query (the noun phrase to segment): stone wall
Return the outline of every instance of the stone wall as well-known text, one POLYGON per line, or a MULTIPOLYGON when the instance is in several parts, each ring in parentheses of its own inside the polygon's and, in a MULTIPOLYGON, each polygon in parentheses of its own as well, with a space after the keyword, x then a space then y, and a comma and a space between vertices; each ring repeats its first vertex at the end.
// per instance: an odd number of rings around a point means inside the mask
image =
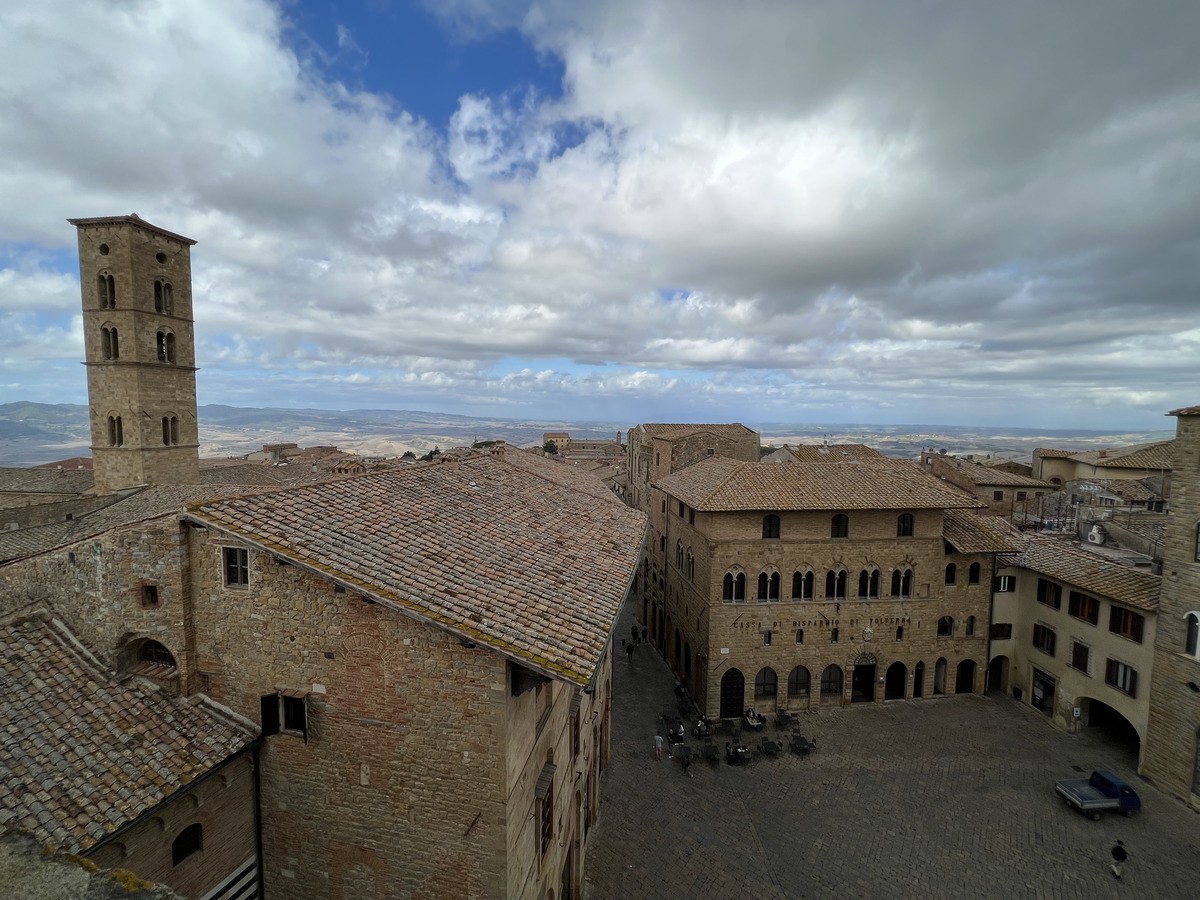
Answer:
POLYGON ((45 607, 57 614, 92 651, 116 672, 122 651, 143 639, 154 639, 170 650, 179 665, 179 687, 186 691, 194 678, 189 651, 188 610, 190 599, 183 574, 186 570, 186 550, 179 520, 172 515, 124 528, 0 567, 0 615, 8 615, 19 609, 45 607), (156 587, 158 605, 144 606, 144 586, 156 587))
POLYGON ((976 664, 970 690, 983 690, 992 566, 991 555, 945 554, 941 510, 914 510, 914 537, 896 538, 898 511, 851 512, 849 538, 831 539, 831 512, 782 513, 780 540, 763 540, 761 513, 697 514, 695 527, 668 505, 664 653, 680 678, 689 675, 690 690, 711 717, 719 713, 722 677, 734 667, 746 677, 743 707, 752 705, 768 712, 776 708, 805 709, 818 703, 819 678, 826 665, 840 665, 844 674, 842 694, 823 700, 838 704, 852 702, 851 677, 857 660, 867 654, 875 658, 875 702, 883 702, 886 669, 897 661, 905 667, 904 697, 912 697, 915 664, 925 662, 924 696, 932 696, 937 659, 946 659, 947 674, 942 689, 953 693, 956 668, 965 659, 976 664), (722 602, 722 579, 728 570, 746 573, 746 602, 722 602), (758 576, 763 571, 780 573, 780 601, 757 601, 758 576), (812 688, 809 695, 787 696, 787 675, 799 664, 809 669, 812 688), (827 571, 847 570, 847 599, 829 601, 824 598, 827 571), (779 684, 776 698, 754 696, 755 675, 765 666, 774 669, 779 684), (791 600, 794 571, 814 571, 814 600, 791 600), (880 598, 858 599, 859 572, 864 569, 880 571, 880 598), (912 598, 890 598, 892 570, 912 569, 912 598), (695 556, 695 583, 675 565, 675 540, 689 548, 695 556), (951 636, 938 637, 938 619, 951 616, 955 623, 951 636), (981 564, 979 584, 967 584, 970 563, 981 564), (957 565, 956 584, 946 585, 946 565, 957 565), (677 656, 674 631, 678 630, 681 649, 677 656))
POLYGON ((189 242, 169 236, 152 226, 122 219, 85 222, 77 227, 94 473, 98 494, 140 484, 181 484, 199 482, 194 341, 189 242), (109 432, 109 417, 121 417, 123 443, 114 447, 109 432), (173 338, 173 360, 160 358, 158 336, 160 332, 173 338), (177 439, 163 442, 162 417, 177 419, 177 439), (106 303, 99 288, 101 277, 111 276, 115 294, 114 302, 106 303), (103 336, 106 329, 117 331, 117 353, 105 352, 103 336), (155 294, 156 283, 169 285, 169 301, 155 294))
POLYGON ((256 855, 254 762, 253 751, 249 750, 198 782, 177 793, 154 813, 87 856, 102 867, 131 870, 141 878, 165 884, 185 897, 202 897, 254 863, 256 855), (175 865, 171 846, 182 831, 195 824, 201 825, 201 849, 175 865))
POLYGON ((1164 789, 1200 809, 1200 654, 1187 653, 1187 614, 1200 612, 1200 487, 1200 415, 1178 416, 1174 464, 1172 469, 1171 508, 1163 557, 1163 574, 1150 701, 1148 737, 1143 757, 1142 773, 1164 789))

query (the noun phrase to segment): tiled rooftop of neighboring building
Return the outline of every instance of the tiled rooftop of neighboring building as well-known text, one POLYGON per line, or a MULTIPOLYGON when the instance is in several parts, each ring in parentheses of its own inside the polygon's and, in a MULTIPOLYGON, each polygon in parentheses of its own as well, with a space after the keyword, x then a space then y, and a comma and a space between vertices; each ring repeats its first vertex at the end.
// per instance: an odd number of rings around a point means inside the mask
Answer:
POLYGON ((672 439, 699 433, 709 433, 722 436, 742 438, 757 435, 754 431, 739 423, 713 424, 683 424, 661 423, 647 423, 638 426, 644 433, 652 437, 668 439, 672 439))
POLYGON ((1139 513, 1131 515, 1119 515, 1113 519, 1113 523, 1131 533, 1160 544, 1165 541, 1166 529, 1168 518, 1168 514, 1150 513, 1139 513))
POLYGON ((61 521, 20 529, 0 532, 0 564, 33 555, 55 547, 72 528, 74 523, 70 521, 61 521))
POLYGON ((206 485, 259 485, 266 486, 282 484, 283 480, 271 466, 258 463, 242 462, 231 465, 205 465, 205 461, 201 461, 200 475, 202 483, 206 485))
POLYGON ((65 470, 93 469, 93 459, 90 457, 73 457, 70 458, 40 465, 34 468, 49 469, 56 469, 61 468, 65 470))
POLYGON ((865 445, 855 444, 808 445, 801 444, 791 446, 785 445, 784 449, 794 461, 809 463, 814 462, 831 462, 882 458, 883 454, 865 445))
POLYGON ((1153 470, 1169 470, 1173 467, 1174 447, 1174 440, 1163 441, 1078 453, 1073 455, 1071 459, 1099 467, 1138 468, 1153 470))
POLYGON ((66 494, 82 494, 94 488, 94 474, 91 469, 65 468, 61 470, 56 469, 17 467, 0 467, 0 492, 66 494))
POLYGON ((1191 406, 1172 410, 1166 415, 1175 416, 1200 416, 1200 406, 1191 406))
POLYGON ((188 486, 143 488, 107 506, 68 521, 0 533, 0 564, 96 537, 112 529, 184 511, 189 504, 207 498, 224 498, 250 492, 263 491, 263 487, 239 485, 188 486))
POLYGON ((1173 464, 1174 440, 1168 440, 1097 450, 1077 451, 1040 448, 1034 453, 1042 458, 1069 458, 1075 461, 1098 467, 1137 468, 1155 471, 1170 470, 1173 464))
POLYGON ((397 468, 336 481, 192 507, 192 518, 228 533, 271 548, 271 552, 426 621, 488 646, 548 674, 581 684, 589 682, 605 648, 615 616, 635 571, 645 531, 645 516, 623 505, 595 476, 532 454, 511 451, 497 455, 466 451, 440 464, 397 468))
POLYGON ((1086 485, 1095 485, 1104 491, 1115 495, 1129 501, 1146 501, 1162 499, 1160 495, 1146 487, 1141 481, 1134 479, 1100 479, 1090 478, 1068 482, 1068 489, 1081 489, 1079 493, 1084 493, 1086 485))
POLYGON ((1047 482, 1027 476, 1012 473, 980 464, 974 461, 947 456, 938 456, 937 459, 959 471, 976 485, 983 486, 1042 488, 1053 491, 1056 487, 1047 482))
POLYGON ((0 700, 0 828, 25 828, 51 848, 79 853, 245 747, 256 736, 253 724, 235 719, 202 697, 190 700, 172 699, 138 677, 114 684, 104 669, 63 626, 46 616, 35 616, 0 625, 0 665, 4 686, 0 700))
POLYGON ((861 509, 972 508, 980 505, 978 500, 925 474, 913 463, 880 456, 876 459, 817 463, 752 463, 717 457, 707 458, 662 480, 659 486, 670 495, 701 511, 716 512, 747 510, 838 510, 861 509))
POLYGON ((1001 517, 978 514, 973 511, 948 509, 945 514, 943 528, 944 539, 961 553, 990 553, 1021 550, 1025 544, 1025 538, 1011 525, 1001 517))
POLYGON ((1149 611, 1157 610, 1161 577, 1148 571, 1131 567, 1075 547, 1068 540, 1031 534, 1024 550, 1018 553, 1001 555, 998 560, 1001 564, 1019 566, 1044 574, 1092 593, 1106 597, 1149 611))

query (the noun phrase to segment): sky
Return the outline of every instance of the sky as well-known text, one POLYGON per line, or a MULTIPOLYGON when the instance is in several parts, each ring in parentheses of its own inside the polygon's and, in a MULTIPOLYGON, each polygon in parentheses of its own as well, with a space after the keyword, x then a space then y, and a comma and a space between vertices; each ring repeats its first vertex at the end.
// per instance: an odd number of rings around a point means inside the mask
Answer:
POLYGON ((248 406, 416 409, 485 416, 626 422, 685 421, 914 423, 1128 430, 1171 429, 1167 410, 1200 403, 1200 10, 1198 3, 779 0, 496 0, 56 0, 52 4, 0 0, 0 397, 0 401, 87 402, 76 244, 68 218, 136 214, 198 242, 192 251, 200 402, 248 406))

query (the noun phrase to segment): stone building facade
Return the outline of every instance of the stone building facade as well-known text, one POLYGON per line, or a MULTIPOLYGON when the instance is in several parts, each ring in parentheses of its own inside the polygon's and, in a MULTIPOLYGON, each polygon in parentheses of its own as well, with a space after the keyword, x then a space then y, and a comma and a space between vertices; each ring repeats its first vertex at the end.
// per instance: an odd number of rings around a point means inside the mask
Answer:
POLYGON ((1200 809, 1200 405, 1172 411, 1176 419, 1175 455, 1172 471, 1171 509, 1167 524, 1158 626, 1154 649, 1147 746, 1144 753, 1144 773, 1158 785, 1200 809))
POLYGON ((974 514, 975 501, 923 474, 912 464, 880 457, 872 462, 748 463, 719 458, 707 459, 654 484, 651 524, 659 539, 650 552, 659 559, 642 572, 642 612, 658 645, 697 703, 709 716, 732 717, 752 706, 761 713, 983 690, 987 659, 987 628, 994 553, 1017 546, 1010 528, 974 514), (657 585, 651 578, 656 567, 664 573, 657 585))
POLYGON ((1131 479, 1158 478, 1158 491, 1164 496, 1170 496, 1170 481, 1174 451, 1172 440, 1087 451, 1078 451, 1048 448, 1038 448, 1033 451, 1032 476, 1057 485, 1064 485, 1068 482, 1083 479, 1131 479))
MULTIPOLYGON (((608 760, 612 625, 631 587, 645 534, 645 517, 625 506, 599 481, 568 466, 497 446, 485 452, 446 452, 436 464, 322 478, 288 488, 269 482, 228 486, 229 469, 201 470, 197 458, 188 248, 191 242, 132 217, 78 220, 97 492, 114 501, 75 519, 0 536, 0 623, 42 608, 66 623, 115 678, 147 685, 184 703, 214 703, 257 732, 255 753, 196 784, 190 800, 201 817, 221 808, 217 787, 254 783, 255 841, 262 845, 246 895, 329 897, 567 898, 580 896, 587 833, 598 813, 600 776, 608 760)), ((112 835, 94 849, 105 862, 124 853, 164 883, 194 896, 211 895, 175 863, 159 877, 176 819, 155 813, 146 829, 112 835)), ((216 847, 188 860, 189 871, 213 877, 216 847)))
POLYGON ((77 227, 83 307, 83 323, 96 492, 103 493, 142 484, 183 484, 199 482, 194 340, 189 249, 195 242, 130 216, 69 220, 77 227))
POLYGON ((646 514, 650 513, 652 487, 657 481, 702 459, 715 456, 757 463, 760 456, 760 439, 757 433, 740 424, 672 424, 652 423, 636 426, 628 431, 627 446, 629 487, 626 502, 646 514))
POLYGON ((926 450, 921 453, 920 464, 927 473, 969 492, 984 505, 990 514, 1004 517, 1015 525, 1034 524, 1040 521, 1044 513, 1042 498, 1059 488, 1045 481, 995 467, 986 466, 976 462, 926 450))
POLYGON ((1123 725, 1133 730, 1140 747, 1146 744, 1151 675, 1161 579, 1146 568, 1132 566, 1094 552, 1075 548, 1063 539, 1032 535, 1020 552, 1000 556, 991 623, 993 686, 1047 714, 1058 728, 1074 732, 1086 727, 1123 725))

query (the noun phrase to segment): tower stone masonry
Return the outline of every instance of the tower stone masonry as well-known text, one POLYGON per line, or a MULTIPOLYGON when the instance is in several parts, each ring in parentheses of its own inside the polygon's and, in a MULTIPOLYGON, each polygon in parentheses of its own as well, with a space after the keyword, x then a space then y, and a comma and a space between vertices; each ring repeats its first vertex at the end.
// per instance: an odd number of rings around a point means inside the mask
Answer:
POLYGON ((95 489, 99 494, 144 484, 189 484, 199 482, 197 414, 190 250, 195 241, 154 226, 135 215, 113 217, 69 219, 77 227, 95 489))

